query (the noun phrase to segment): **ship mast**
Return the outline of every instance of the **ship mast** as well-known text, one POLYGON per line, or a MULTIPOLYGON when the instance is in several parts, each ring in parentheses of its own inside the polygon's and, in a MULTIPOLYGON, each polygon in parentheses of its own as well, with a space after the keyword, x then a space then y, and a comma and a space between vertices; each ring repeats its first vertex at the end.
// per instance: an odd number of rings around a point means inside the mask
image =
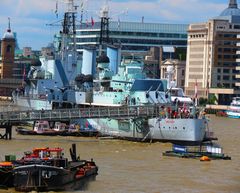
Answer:
POLYGON ((64 50, 66 47, 67 46, 69 50, 75 51, 76 49, 76 16, 78 5, 77 7, 74 3, 74 0, 65 0, 66 5, 67 8, 64 14, 63 28, 63 32, 62 32, 64 36, 69 38, 70 39, 72 38, 73 41, 71 42, 65 42, 69 45, 64 44, 64 42, 63 42, 64 50))
POLYGON ((62 77, 66 77, 64 78, 63 78, 64 86, 69 86, 67 85, 72 84, 68 81, 72 80, 76 73, 77 69, 78 56, 76 44, 76 20, 77 10, 78 6, 74 5, 76 0, 64 0, 65 6, 64 17, 62 21, 62 30, 60 33, 60 39, 61 37, 59 48, 60 46, 59 55, 58 55, 63 68, 63 70, 61 76, 62 77))
POLYGON ((101 9, 100 13, 101 23, 100 37, 99 44, 99 55, 101 55, 103 43, 109 43, 109 18, 110 20, 109 15, 109 9, 108 0, 106 0, 104 5, 101 9))

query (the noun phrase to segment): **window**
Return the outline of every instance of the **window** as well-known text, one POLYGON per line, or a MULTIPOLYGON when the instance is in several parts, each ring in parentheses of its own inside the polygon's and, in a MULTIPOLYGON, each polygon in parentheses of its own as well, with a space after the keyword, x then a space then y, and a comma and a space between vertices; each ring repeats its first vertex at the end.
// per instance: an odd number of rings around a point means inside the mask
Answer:
POLYGON ((6 51, 8 53, 12 51, 12 46, 10 45, 8 45, 6 51))
POLYGON ((229 76, 223 76, 223 80, 229 80, 229 76))
POLYGON ((185 76, 185 70, 182 70, 182 76, 185 76))
POLYGON ((223 73, 229 73, 230 71, 230 69, 223 69, 223 73))

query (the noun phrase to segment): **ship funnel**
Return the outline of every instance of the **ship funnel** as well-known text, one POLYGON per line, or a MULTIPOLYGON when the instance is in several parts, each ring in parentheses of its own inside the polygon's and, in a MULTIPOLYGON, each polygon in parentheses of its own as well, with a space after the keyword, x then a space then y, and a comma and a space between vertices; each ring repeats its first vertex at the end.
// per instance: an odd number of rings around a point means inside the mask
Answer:
POLYGON ((95 76, 96 70, 96 50, 97 49, 93 48, 88 47, 83 50, 83 55, 82 70, 81 69, 82 74, 86 75, 90 75, 95 76))
POLYGON ((118 73, 118 65, 120 64, 121 60, 121 49, 118 47, 112 46, 108 46, 107 49, 107 56, 109 57, 110 63, 110 69, 114 74, 114 75, 118 73))

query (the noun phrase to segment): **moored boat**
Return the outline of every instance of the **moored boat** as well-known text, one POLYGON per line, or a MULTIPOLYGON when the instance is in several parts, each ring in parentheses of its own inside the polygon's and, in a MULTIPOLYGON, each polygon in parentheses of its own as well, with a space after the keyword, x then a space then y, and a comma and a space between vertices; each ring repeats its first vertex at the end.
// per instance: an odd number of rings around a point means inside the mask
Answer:
MULTIPOLYGON (((115 57, 120 55, 120 49, 107 47, 107 55, 103 54, 97 60, 96 66, 96 49, 84 49, 81 62, 76 47, 76 45, 72 44, 72 39, 76 38, 76 30, 75 22, 76 6, 74 6, 74 1, 69 1, 69 6, 72 10, 67 9, 64 15, 63 32, 55 37, 55 51, 51 59, 47 58, 43 58, 38 67, 39 72, 39 76, 35 68, 30 71, 25 87, 24 97, 17 93, 13 93, 13 100, 17 105, 21 105, 30 109, 45 109, 86 107, 102 107, 141 106, 156 105, 160 106, 173 103, 178 101, 179 105, 187 103, 192 105, 191 98, 184 96, 183 90, 172 85, 173 79, 169 74, 168 79, 149 79, 144 72, 144 64, 143 59, 135 56, 123 58, 122 62, 115 57), (47 76, 40 76, 41 74, 45 74, 47 76), (70 49, 65 49, 67 45, 70 49), (33 100, 32 96, 37 96, 33 100), (32 76, 36 73, 36 76, 32 76)), ((116 119, 112 117, 94 119, 90 118, 85 120, 93 128, 102 134, 126 139, 137 140, 179 141, 195 143, 201 142, 206 134, 207 126, 206 128, 205 120, 195 116, 190 119, 184 119, 164 120, 163 115, 153 119, 141 118, 133 119, 129 117, 120 119, 116 119), (169 125, 170 121, 173 124, 169 125), (186 123, 187 126, 182 126, 186 123)), ((64 135, 74 135, 80 132, 64 133, 64 135)), ((172 72, 174 68, 169 68, 169 73, 172 72)), ((85 134, 84 132, 79 134, 85 134)), ((169 117, 164 118, 169 119, 169 117)))
POLYGON ((234 97, 232 100, 232 101, 228 109, 228 110, 225 111, 227 116, 227 117, 232 118, 240 118, 240 97, 234 97))
POLYGON ((49 122, 47 121, 36 121, 36 122, 33 127, 33 129, 26 128, 22 127, 17 127, 16 130, 17 133, 23 135, 36 135, 53 136, 57 136, 55 135, 62 136, 71 136, 90 137, 96 137, 101 135, 100 132, 93 128, 81 128, 79 127, 81 126, 72 124, 68 126, 64 123, 58 122, 55 123, 53 128, 51 128, 49 122))
POLYGON ((89 180, 95 179, 95 178, 98 173, 98 168, 95 163, 92 159, 90 161, 84 160, 80 160, 76 155, 76 146, 74 143, 70 149, 72 161, 68 161, 68 159, 62 157, 62 149, 59 148, 51 150, 38 148, 33 155, 30 155, 30 160, 35 154, 39 157, 42 162, 39 163, 35 162, 32 164, 19 166, 13 169, 14 177, 14 186, 17 191, 49 191, 72 190, 81 189, 85 187, 89 180), (48 152, 55 152, 57 153, 55 157, 49 156, 48 152))
POLYGON ((27 129, 28 128, 18 127, 17 126, 16 131, 18 134, 27 135, 45 135, 49 136, 62 135, 68 131, 66 129, 61 127, 62 126, 58 124, 57 123, 56 128, 50 128, 49 122, 47 121, 36 121, 34 125, 33 126, 33 130, 27 129))
POLYGON ((163 156, 177 157, 182 158, 187 158, 200 159, 200 161, 210 161, 211 159, 215 160, 219 159, 226 160, 231 160, 231 157, 228 156, 223 153, 223 148, 221 147, 217 144, 210 142, 206 142, 208 143, 202 143, 201 145, 193 146, 186 146, 173 144, 172 146, 172 150, 164 152, 163 151, 163 156))
POLYGON ((51 190, 56 191, 58 190, 79 189, 85 188, 89 180, 94 180, 98 172, 98 168, 93 160, 80 160, 80 158, 76 156, 76 147, 74 143, 70 149, 71 161, 68 161, 68 159, 63 157, 62 148, 34 148, 32 152, 28 151, 24 153, 26 154, 20 159, 15 160, 7 160, 4 162, 0 162, 0 187, 8 188, 9 187, 14 187, 18 191, 30 191, 34 190, 39 191, 47 191, 51 190))
POLYGON ((82 189, 87 181, 93 178, 97 175, 98 168, 93 161, 78 160, 69 162, 65 162, 68 160, 59 159, 61 160, 55 161, 55 165, 42 165, 36 164, 20 166, 13 170, 14 174, 14 186, 17 191, 54 191, 67 190, 72 189, 70 190, 82 189))

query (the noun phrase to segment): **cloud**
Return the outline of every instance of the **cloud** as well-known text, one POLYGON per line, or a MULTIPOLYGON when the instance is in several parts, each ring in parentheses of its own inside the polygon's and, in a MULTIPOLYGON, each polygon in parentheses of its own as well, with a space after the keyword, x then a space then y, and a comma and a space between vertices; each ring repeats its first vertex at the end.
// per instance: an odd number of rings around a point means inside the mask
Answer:
POLYGON ((215 16, 219 15, 222 10, 226 7, 226 4, 219 3, 217 4, 213 2, 201 0, 169 0, 147 1, 142 2, 135 0, 133 0, 127 3, 125 2, 115 2, 110 3, 113 5, 113 9, 119 11, 128 8, 129 17, 133 19, 137 15, 138 17, 143 16, 146 18, 146 22, 169 22, 184 23, 188 23, 196 21, 205 21, 209 18, 215 17, 215 16))
MULTIPOLYGON (((110 17, 115 21, 119 16, 122 21, 141 21, 143 15, 145 22, 162 23, 187 23, 204 22, 211 18, 220 14, 223 9, 227 7, 227 0, 148 0, 109 0, 110 12, 110 17), (128 14, 125 13, 128 9, 128 14)), ((12 29, 18 33, 18 36, 20 45, 31 46, 35 48, 40 48, 39 42, 40 41, 46 45, 52 39, 54 31, 50 31, 50 27, 47 27, 46 24, 56 21, 56 17, 54 13, 56 5, 56 0, 0 0, 1 4, 0 9, 0 37, 7 27, 7 18, 11 16, 12 29), (32 42, 32 45, 26 45, 26 43, 32 42)), ((97 11, 99 14, 100 7, 104 4, 105 0, 84 0, 85 4, 85 17, 90 18, 92 15, 97 21, 97 11)), ((63 4, 59 2, 62 2, 66 0, 58 0, 59 4, 59 15, 62 15, 63 4)), ((80 5, 80 0, 77 0, 78 4, 80 5)))

